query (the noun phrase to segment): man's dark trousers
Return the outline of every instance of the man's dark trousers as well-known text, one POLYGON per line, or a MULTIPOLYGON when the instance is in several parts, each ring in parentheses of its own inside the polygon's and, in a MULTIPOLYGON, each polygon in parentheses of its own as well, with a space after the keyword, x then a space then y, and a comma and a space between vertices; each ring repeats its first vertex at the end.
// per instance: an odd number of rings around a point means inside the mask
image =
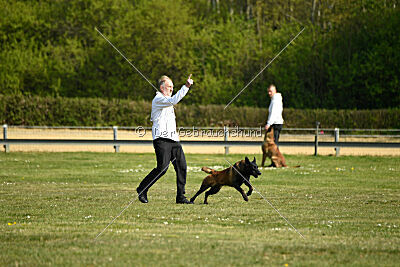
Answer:
POLYGON ((274 130, 274 140, 275 144, 279 147, 279 143, 280 131, 282 130, 283 126, 282 124, 274 124, 271 126, 274 130))
POLYGON ((155 150, 157 162, 157 167, 152 170, 142 181, 137 189, 139 193, 143 191, 145 192, 160 178, 165 174, 168 168, 170 161, 172 161, 177 177, 177 199, 183 198, 185 193, 185 188, 187 172, 187 167, 184 153, 180 143, 169 139, 163 138, 158 138, 153 141, 153 145, 155 150))

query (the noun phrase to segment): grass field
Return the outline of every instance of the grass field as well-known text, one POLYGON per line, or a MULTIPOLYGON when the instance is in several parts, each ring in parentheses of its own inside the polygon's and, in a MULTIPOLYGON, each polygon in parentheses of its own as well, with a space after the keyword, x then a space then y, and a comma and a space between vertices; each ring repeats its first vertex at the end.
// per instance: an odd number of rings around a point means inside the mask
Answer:
MULTIPOLYGON (((304 239, 289 227, 281 217, 255 192, 246 203, 236 191, 227 187, 209 198, 209 205, 203 205, 204 194, 200 195, 194 205, 178 205, 174 203, 176 188, 175 174, 172 165, 166 175, 149 190, 149 204, 142 204, 137 201, 135 189, 140 181, 155 165, 155 154, 101 153, 2 153, 0 157, 0 252, 0 265, 32 266, 46 265, 185 266, 249 265, 298 266, 367 265, 396 266, 400 261, 400 157, 370 157, 286 156, 290 165, 302 165, 299 169, 263 169, 260 178, 250 180, 256 188, 304 235, 304 239), (134 203, 96 240, 95 238, 128 204, 134 198, 134 203)), ((222 155, 195 155, 187 154, 188 168, 187 196, 192 196, 198 189, 205 174, 199 171, 201 166, 215 166, 222 169, 228 166, 222 155)), ((231 155, 226 158, 231 162, 243 159, 244 155, 231 155)))

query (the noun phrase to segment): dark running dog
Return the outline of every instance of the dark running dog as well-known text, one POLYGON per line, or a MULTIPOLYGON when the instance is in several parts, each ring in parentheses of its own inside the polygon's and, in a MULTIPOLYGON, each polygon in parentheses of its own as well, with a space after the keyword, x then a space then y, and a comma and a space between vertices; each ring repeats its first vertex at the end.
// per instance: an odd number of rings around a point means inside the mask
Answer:
POLYGON ((249 182, 251 176, 257 177, 262 174, 258 169, 255 157, 252 163, 246 156, 244 161, 242 160, 234 164, 234 169, 232 166, 226 169, 221 171, 217 171, 206 167, 202 167, 202 171, 211 174, 205 177, 199 190, 190 200, 193 203, 196 197, 206 190, 211 187, 205 194, 204 204, 208 204, 207 200, 208 196, 218 193, 222 186, 229 186, 233 187, 240 192, 244 200, 248 202, 248 196, 250 196, 253 190, 252 186, 249 182), (243 183, 250 188, 246 195, 244 191, 241 187, 243 183), (240 173, 239 175, 238 170, 240 173))

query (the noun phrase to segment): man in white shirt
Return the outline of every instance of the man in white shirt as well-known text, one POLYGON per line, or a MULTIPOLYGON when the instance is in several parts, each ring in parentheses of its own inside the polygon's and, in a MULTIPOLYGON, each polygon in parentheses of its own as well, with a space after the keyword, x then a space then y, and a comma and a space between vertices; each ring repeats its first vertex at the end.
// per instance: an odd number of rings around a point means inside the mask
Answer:
POLYGON ((193 82, 190 75, 187 81, 176 94, 172 97, 173 87, 173 81, 167 76, 162 76, 159 80, 158 84, 161 92, 157 92, 152 102, 151 120, 153 123, 152 129, 153 145, 155 150, 157 162, 157 167, 152 170, 141 182, 137 189, 139 200, 143 203, 148 203, 147 194, 148 189, 160 178, 165 174, 171 160, 177 175, 177 190, 176 203, 183 204, 194 204, 184 197, 187 172, 187 167, 184 153, 180 143, 178 134, 176 130, 176 125, 174 107, 187 93, 193 82))
POLYGON ((278 93, 276 89, 275 85, 271 84, 268 89, 268 94, 271 99, 271 101, 269 107, 269 113, 267 123, 265 127, 265 128, 268 132, 270 128, 274 128, 274 135, 275 143, 279 148, 279 140, 280 132, 282 129, 284 121, 282 116, 283 108, 283 102, 281 93, 278 93))

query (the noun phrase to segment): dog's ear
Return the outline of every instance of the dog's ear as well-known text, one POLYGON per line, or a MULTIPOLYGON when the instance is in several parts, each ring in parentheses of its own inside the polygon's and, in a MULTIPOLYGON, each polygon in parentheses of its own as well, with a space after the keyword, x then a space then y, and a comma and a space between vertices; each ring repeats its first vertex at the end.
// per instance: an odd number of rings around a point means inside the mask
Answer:
POLYGON ((256 163, 256 159, 255 156, 252 162, 255 163, 256 163))
POLYGON ((247 156, 246 155, 245 160, 246 164, 249 164, 250 162, 247 156))

